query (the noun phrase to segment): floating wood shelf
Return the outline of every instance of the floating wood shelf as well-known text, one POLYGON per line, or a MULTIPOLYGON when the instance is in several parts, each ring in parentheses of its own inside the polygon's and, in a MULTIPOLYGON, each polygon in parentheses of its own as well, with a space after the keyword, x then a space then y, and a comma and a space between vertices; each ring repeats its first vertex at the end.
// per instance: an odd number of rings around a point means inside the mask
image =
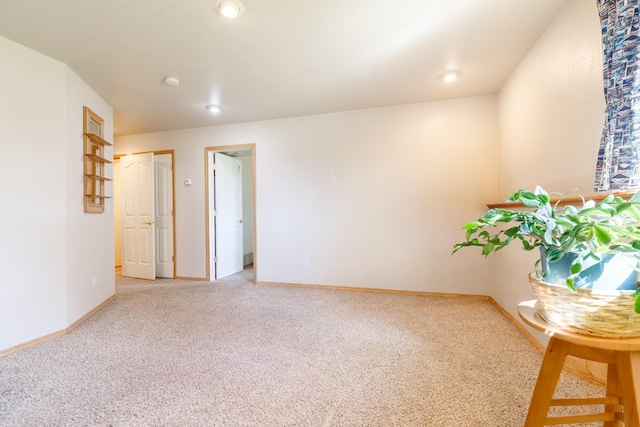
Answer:
MULTIPOLYGON (((85 156, 96 162, 101 163, 109 164, 113 162, 96 154, 94 154, 86 153, 85 156)), ((88 175, 90 174, 85 174, 85 176, 88 175)))
POLYGON ((107 196, 92 194, 85 194, 85 197, 94 198, 104 199, 108 199, 112 198, 111 196, 107 196))
POLYGON ((86 174, 85 177, 92 179, 103 181, 113 181, 113 179, 105 177, 105 176, 96 175, 86 174))
MULTIPOLYGON (((585 201, 592 200, 596 202, 601 201, 611 194, 627 199, 631 198, 637 191, 633 190, 624 190, 626 191, 609 192, 593 193, 581 196, 568 196, 564 197, 560 196, 552 196, 550 202, 552 205, 560 201, 559 205, 581 205, 585 201)), ((524 206, 519 202, 512 202, 504 201, 506 202, 490 203, 486 205, 491 209, 510 208, 516 208, 524 206)))
POLYGON ((101 145, 106 146, 111 146, 113 145, 109 142, 105 140, 100 136, 96 134, 90 133, 85 133, 85 136, 87 136, 91 142, 101 145))

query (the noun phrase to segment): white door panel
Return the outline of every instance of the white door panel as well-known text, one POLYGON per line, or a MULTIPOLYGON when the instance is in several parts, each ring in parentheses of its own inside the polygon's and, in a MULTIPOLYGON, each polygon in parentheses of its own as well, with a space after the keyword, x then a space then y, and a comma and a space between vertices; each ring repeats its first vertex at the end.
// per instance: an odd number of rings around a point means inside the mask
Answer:
POLYGON ((214 159, 216 166, 214 170, 214 199, 216 215, 214 216, 215 226, 215 255, 217 259, 215 266, 216 273, 214 278, 219 279, 243 270, 243 263, 242 190, 242 163, 238 160, 220 153, 214 153, 214 159))
POLYGON ((121 157, 121 180, 122 200, 121 204, 122 214, 122 243, 123 251, 122 276, 142 278, 151 280, 155 279, 155 237, 154 224, 155 220, 154 209, 154 158, 153 153, 137 154, 121 157))
POLYGON ((161 154, 154 157, 155 177, 155 209, 156 251, 156 277, 169 278, 174 278, 173 243, 173 204, 172 195, 173 189, 172 166, 171 154, 161 154))

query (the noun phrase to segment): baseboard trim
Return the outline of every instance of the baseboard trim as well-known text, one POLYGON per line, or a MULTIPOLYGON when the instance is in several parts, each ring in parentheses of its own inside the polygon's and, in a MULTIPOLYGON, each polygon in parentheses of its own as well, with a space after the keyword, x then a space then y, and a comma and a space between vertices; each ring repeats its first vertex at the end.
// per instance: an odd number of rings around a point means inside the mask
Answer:
POLYGON ((394 294, 422 296, 432 296, 458 298, 489 299, 490 297, 484 295, 474 294, 467 294, 445 293, 418 291, 400 290, 380 288, 352 287, 333 285, 307 284, 303 284, 280 282, 273 282, 257 281, 255 285, 289 287, 319 289, 340 290, 354 292, 368 292, 394 294))
POLYGON ((205 278, 187 277, 185 276, 176 276, 175 275, 174 280, 194 281, 207 281, 207 279, 205 278))
POLYGON ((115 293, 93 309, 77 320, 65 329, 65 333, 68 333, 89 318, 108 304, 116 298, 115 293))
POLYGON ((23 343, 17 345, 4 350, 0 351, 0 358, 14 352, 22 350, 65 335, 89 318, 109 303, 115 299, 116 295, 114 294, 108 298, 86 314, 66 328, 23 343))
POLYGON ((525 326, 521 323, 509 312, 496 301, 492 297, 488 297, 489 301, 519 330, 521 334, 525 336, 541 353, 545 353, 545 347, 527 330, 525 326))
POLYGON ((17 345, 4 350, 0 351, 0 358, 14 352, 28 348, 47 341, 57 338, 66 334, 67 333, 66 329, 64 330, 58 331, 17 345))
MULTIPOLYGON (((607 369, 605 364, 569 356, 565 362, 564 370, 580 377, 586 380, 595 382, 606 386, 607 369)), ((546 348, 526 329, 524 325, 520 322, 491 297, 488 297, 491 302, 518 330, 543 354, 546 352, 546 348)))

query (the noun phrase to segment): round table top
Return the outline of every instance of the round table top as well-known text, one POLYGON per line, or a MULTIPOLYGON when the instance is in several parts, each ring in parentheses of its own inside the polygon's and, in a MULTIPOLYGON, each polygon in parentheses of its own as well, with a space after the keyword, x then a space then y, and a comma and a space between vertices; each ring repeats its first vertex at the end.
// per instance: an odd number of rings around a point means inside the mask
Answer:
POLYGON ((640 337, 636 338, 608 338, 576 333, 567 331, 547 323, 537 312, 535 305, 537 301, 535 299, 518 303, 518 314, 527 324, 538 330, 543 332, 547 335, 569 342, 594 348, 618 351, 640 351, 640 337))

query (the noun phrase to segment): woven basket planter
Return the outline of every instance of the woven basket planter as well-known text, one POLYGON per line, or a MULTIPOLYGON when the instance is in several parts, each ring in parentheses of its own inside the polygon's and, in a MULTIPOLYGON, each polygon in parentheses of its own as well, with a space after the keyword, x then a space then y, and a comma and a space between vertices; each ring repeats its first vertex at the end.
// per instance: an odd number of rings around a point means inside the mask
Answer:
POLYGON ((539 280, 537 275, 533 273, 528 277, 534 293, 538 300, 537 308, 540 316, 550 324, 568 331, 595 336, 611 338, 625 338, 640 337, 640 314, 634 313, 634 291, 577 289, 575 293, 563 285, 548 284, 539 280))

